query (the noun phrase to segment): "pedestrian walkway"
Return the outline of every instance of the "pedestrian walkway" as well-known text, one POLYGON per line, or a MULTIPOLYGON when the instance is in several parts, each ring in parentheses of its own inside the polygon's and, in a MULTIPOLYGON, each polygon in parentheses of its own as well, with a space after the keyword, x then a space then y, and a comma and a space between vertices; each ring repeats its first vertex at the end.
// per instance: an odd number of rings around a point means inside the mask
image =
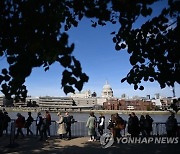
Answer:
POLYGON ((180 153, 180 143, 176 144, 117 144, 105 149, 103 148, 99 142, 100 141, 92 142, 88 142, 88 137, 73 138, 72 140, 61 140, 56 137, 56 138, 51 137, 46 141, 40 141, 35 137, 26 137, 22 139, 17 139, 15 142, 14 147, 9 146, 9 137, 4 136, 0 138, 0 152, 1 154, 5 153, 16 154, 36 154, 38 153, 55 154, 101 154, 99 153, 106 154, 158 154, 176 154, 180 153))

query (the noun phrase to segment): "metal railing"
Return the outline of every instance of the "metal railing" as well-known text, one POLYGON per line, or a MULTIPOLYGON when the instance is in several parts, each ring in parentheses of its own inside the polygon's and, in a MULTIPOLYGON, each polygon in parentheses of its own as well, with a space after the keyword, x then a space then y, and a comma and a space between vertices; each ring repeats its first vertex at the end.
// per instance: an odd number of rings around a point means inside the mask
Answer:
MULTIPOLYGON (((83 122, 79 121, 74 123, 71 125, 71 132, 72 136, 77 137, 89 136, 88 135, 88 130, 86 126, 86 122, 83 122)), ((157 136, 162 136, 166 135, 166 130, 165 123, 156 123, 156 122, 152 124, 153 129, 150 135, 157 136)), ((51 136, 57 136, 57 135, 58 123, 57 125, 56 121, 51 121, 50 132, 51 136)), ((14 120, 13 120, 9 123, 7 131, 8 136, 9 135, 13 135, 11 134, 17 131, 14 124, 14 120), (13 129, 13 132, 12 131, 13 129)), ((30 127, 30 128, 34 135, 36 135, 36 123, 35 119, 30 127)), ((127 124, 125 129, 121 131, 121 134, 124 136, 128 135, 127 128, 127 124)), ((105 128, 104 132, 109 132, 108 128, 107 130, 108 122, 105 123, 105 128)), ((25 128, 21 128, 25 136, 27 132, 26 133, 27 129, 25 128)), ((97 133, 98 135, 98 132, 96 128, 97 133)), ((177 124, 180 125, 180 123, 177 124)))

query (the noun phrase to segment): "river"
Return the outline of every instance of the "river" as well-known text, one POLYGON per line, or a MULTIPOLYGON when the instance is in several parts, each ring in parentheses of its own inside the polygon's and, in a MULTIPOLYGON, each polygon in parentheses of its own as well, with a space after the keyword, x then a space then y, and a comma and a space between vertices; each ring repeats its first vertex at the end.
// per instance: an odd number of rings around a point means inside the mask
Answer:
MULTIPOLYGON (((73 116, 76 121, 84 122, 87 121, 88 117, 89 117, 89 113, 70 113, 70 115, 74 115, 73 116)), ((170 114, 168 115, 166 115, 162 114, 164 115, 156 114, 158 115, 152 114, 153 115, 149 114, 152 118, 153 118, 154 122, 166 122, 166 121, 170 114)), ((13 112, 15 111, 11 112, 9 111, 8 113, 11 118, 11 119, 15 119, 17 118, 16 116, 18 112, 13 112)), ((51 115, 52 120, 56 120, 54 121, 58 120, 58 118, 57 113, 50 113, 51 115)), ((128 119, 128 115, 126 114, 120 114, 120 115, 123 119, 127 121, 128 119)), ((106 121, 107 122, 109 120, 110 116, 110 114, 104 114, 106 121)), ((32 116, 35 120, 36 119, 37 113, 38 112, 32 112, 32 116)), ((27 112, 19 112, 24 116, 25 116, 26 119, 28 116, 27 112)), ((180 122, 180 114, 179 114, 175 116, 178 122, 180 122)), ((98 119, 99 115, 100 114, 95 114, 98 119)), ((140 117, 140 115, 136 115, 139 117, 140 117)), ((43 115, 43 112, 42 113, 43 115)))

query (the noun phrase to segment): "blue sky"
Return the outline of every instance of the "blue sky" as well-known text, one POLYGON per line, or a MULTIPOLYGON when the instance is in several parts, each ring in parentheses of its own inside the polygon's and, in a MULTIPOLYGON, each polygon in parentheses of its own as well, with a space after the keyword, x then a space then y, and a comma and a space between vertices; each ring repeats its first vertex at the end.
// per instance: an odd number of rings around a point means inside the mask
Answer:
MULTIPOLYGON (((145 96, 150 94, 153 97, 155 93, 159 93, 163 96, 172 96, 172 92, 170 88, 161 89, 157 82, 151 83, 147 82, 143 83, 145 90, 142 91, 133 89, 134 86, 126 83, 121 83, 121 79, 126 76, 129 71, 131 67, 129 60, 129 54, 124 50, 116 52, 115 45, 112 41, 112 36, 110 33, 118 30, 118 25, 109 25, 102 27, 93 28, 89 25, 91 25, 90 20, 82 20, 79 24, 78 28, 72 28, 69 32, 69 43, 75 43, 75 49, 73 54, 81 63, 83 70, 89 77, 89 82, 84 85, 83 91, 88 90, 95 91, 99 97, 101 96, 101 92, 104 85, 106 81, 110 84, 114 92, 114 96, 119 97, 124 93, 130 97, 137 95, 140 96, 145 96)), ((28 95, 37 96, 46 96, 44 95, 53 96, 66 96, 61 88, 61 76, 63 69, 58 63, 54 63, 47 72, 44 72, 43 68, 37 68, 33 69, 32 73, 26 80, 26 84, 28 91, 28 95)), ((0 69, 7 66, 5 59, 1 58, 0 61, 0 69)), ((177 97, 180 97, 180 86, 176 83, 175 88, 177 97)), ((138 20, 140 21, 133 26, 137 26, 143 21, 138 20)), ((154 6, 157 8, 159 5, 154 6)))

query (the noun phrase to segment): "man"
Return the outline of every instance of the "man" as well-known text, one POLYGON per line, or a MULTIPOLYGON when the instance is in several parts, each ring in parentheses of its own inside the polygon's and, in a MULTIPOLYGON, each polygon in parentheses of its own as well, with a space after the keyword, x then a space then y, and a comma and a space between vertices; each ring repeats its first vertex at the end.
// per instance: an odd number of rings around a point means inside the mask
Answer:
POLYGON ((68 114, 70 113, 66 112, 65 115, 66 131, 66 135, 68 136, 68 140, 72 139, 71 138, 71 125, 73 117, 68 114))
POLYGON ((45 112, 46 114, 46 118, 47 124, 46 125, 47 127, 48 137, 50 137, 50 130, 51 120, 51 116, 49 112, 49 111, 46 110, 45 112))
POLYGON ((4 117, 3 130, 7 131, 6 132, 7 135, 8 133, 8 124, 11 120, 11 119, 6 111, 4 113, 4 117))
POLYGON ((36 120, 36 136, 38 136, 38 134, 41 135, 41 128, 43 121, 43 119, 41 115, 41 112, 38 112, 36 120))
POLYGON ((0 111, 0 138, 3 134, 3 125, 4 119, 4 115, 1 109, 0 111))
POLYGON ((139 121, 139 120, 135 113, 133 112, 132 112, 129 118, 128 123, 128 133, 132 134, 131 135, 131 137, 138 137, 140 132, 139 121))
POLYGON ((27 128, 27 135, 28 137, 29 133, 32 135, 33 135, 32 130, 31 132, 30 127, 32 123, 34 120, 31 115, 31 112, 28 112, 28 118, 27 118, 25 127, 27 128))
POLYGON ((166 126, 167 136, 170 137, 175 137, 176 136, 177 128, 178 128, 177 119, 175 118, 175 114, 173 113, 171 113, 171 116, 169 116, 166 122, 166 126))

